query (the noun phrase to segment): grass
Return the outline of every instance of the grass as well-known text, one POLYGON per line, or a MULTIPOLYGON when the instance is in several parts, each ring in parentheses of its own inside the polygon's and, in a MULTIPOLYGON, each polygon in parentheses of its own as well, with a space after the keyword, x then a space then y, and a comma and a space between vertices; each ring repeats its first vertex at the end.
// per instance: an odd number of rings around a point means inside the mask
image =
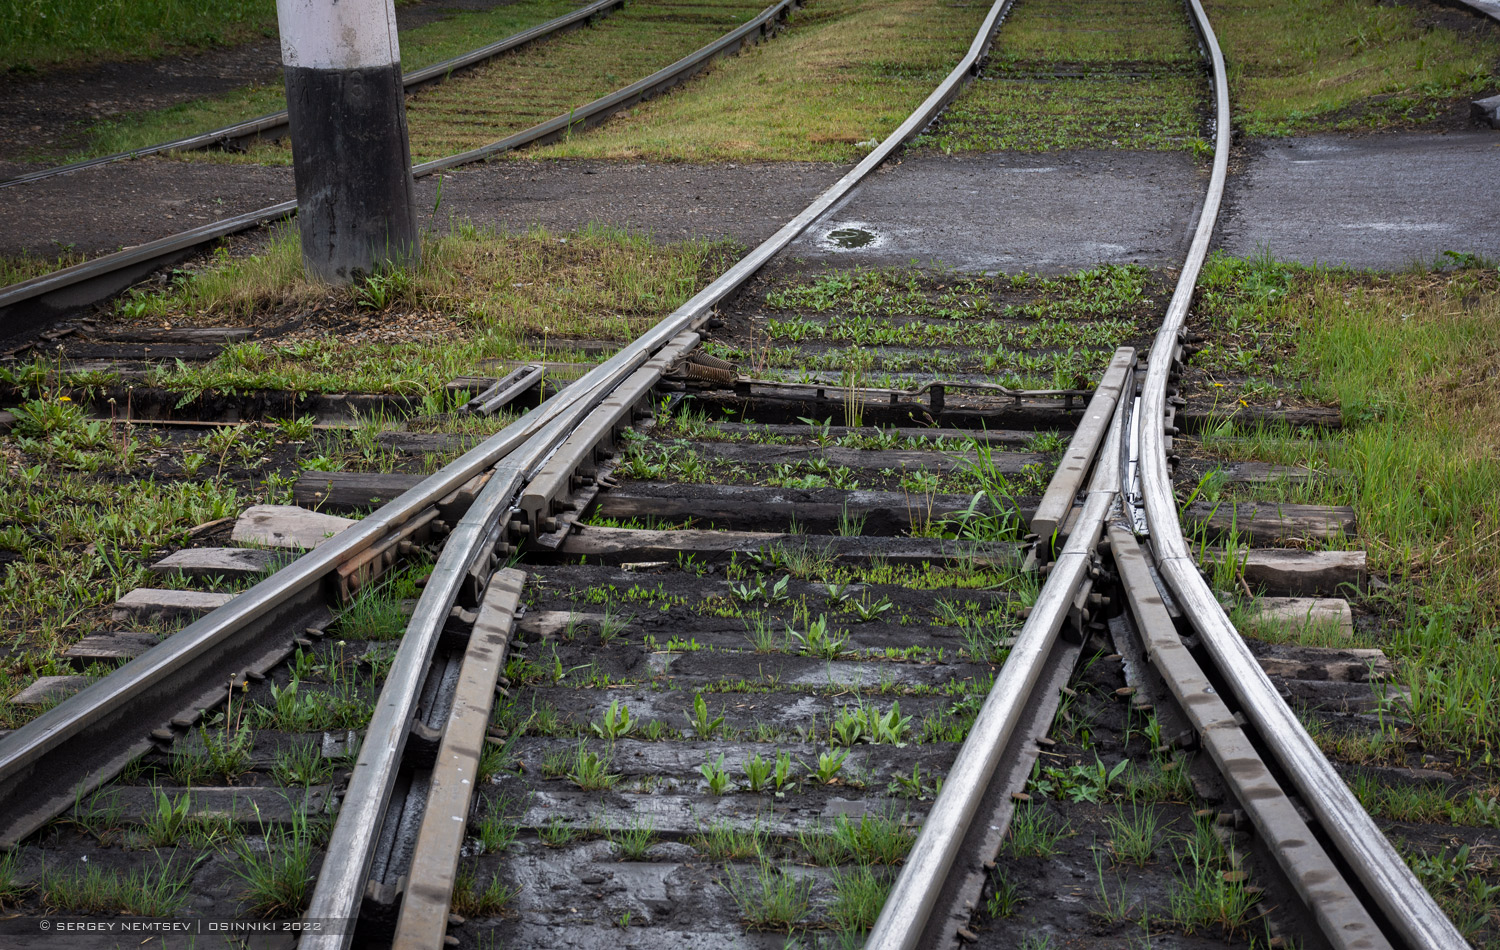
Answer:
MULTIPOLYGON (((399 273, 382 308, 369 307, 362 284, 333 294, 333 307, 377 324, 388 314, 425 314, 447 326, 408 343, 353 343, 332 335, 282 344, 251 343, 232 345, 207 364, 159 368, 148 382, 178 391, 278 389, 315 392, 384 392, 422 395, 440 391, 453 376, 476 372, 484 360, 567 358, 566 337, 629 339, 650 326, 726 267, 734 250, 725 242, 687 241, 662 246, 645 237, 599 226, 559 235, 540 229, 514 236, 461 223, 451 233, 428 238, 421 265, 399 273)), ((243 259, 222 254, 161 292, 136 294, 121 305, 135 319, 207 319, 217 324, 257 324, 281 319, 282 314, 328 303, 330 291, 303 276, 296 229, 282 228, 262 252, 243 259)))
MULTIPOLYGON (((262 253, 243 259, 220 254, 196 271, 179 276, 167 290, 134 294, 121 303, 121 312, 139 320, 206 321, 216 324, 260 324, 327 303, 375 327, 391 315, 426 314, 444 328, 405 342, 352 342, 348 336, 314 336, 285 344, 237 343, 202 365, 162 365, 147 374, 147 383, 191 395, 218 389, 394 393, 422 398, 439 392, 456 375, 487 372, 485 360, 573 359, 565 337, 631 339, 691 296, 729 263, 736 251, 725 242, 677 242, 666 246, 610 228, 590 228, 561 235, 539 229, 515 236, 462 224, 451 233, 428 240, 420 267, 400 274, 399 286, 379 309, 362 302, 364 287, 332 292, 303 277, 299 237, 293 227, 278 231, 262 253)), ((87 379, 38 364, 10 373, 9 378, 39 378, 52 387, 85 384, 87 379)), ((83 442, 57 448, 91 450, 106 464, 117 448, 83 442)), ((221 458, 204 451, 197 463, 211 473, 221 458)), ((341 468, 342 462, 331 458, 319 463, 341 468)))
POLYGON ((295 745, 278 752, 273 772, 274 776, 282 785, 308 787, 326 783, 332 776, 333 766, 331 761, 324 758, 317 743, 309 742, 295 745))
MULTIPOLYGON (((579 107, 649 75, 709 43, 760 12, 766 5, 758 0, 686 0, 674 4, 644 0, 612 14, 591 28, 571 31, 496 59, 408 97, 406 109, 413 162, 421 162, 476 148, 558 116, 570 114, 579 107)), ((260 142, 241 154, 217 152, 189 153, 194 159, 215 162, 253 162, 263 164, 291 164, 291 153, 287 143, 260 142)))
POLYGON ((1401 4, 1372 4, 1354 0, 1281 0, 1253 4, 1238 0, 1207 0, 1204 5, 1225 53, 1236 127, 1251 135, 1283 135, 1323 129, 1377 129, 1423 121, 1440 115, 1451 101, 1496 91, 1496 40, 1500 33, 1492 24, 1466 32, 1434 24, 1420 6, 1401 4))
POLYGON ((733 898, 746 925, 753 930, 764 930, 791 933, 809 912, 810 905, 811 879, 798 876, 783 867, 777 867, 769 860, 763 858, 753 876, 746 877, 732 868, 726 868, 722 884, 733 898))
POLYGON ((844 931, 864 931, 870 929, 877 919, 893 883, 881 872, 868 865, 859 865, 854 867, 835 870, 832 876, 834 896, 828 915, 837 928, 844 931))
POLYGON ((117 0, 0 0, 0 21, 7 25, 0 37, 0 69, 25 75, 38 67, 103 59, 152 58, 170 50, 214 47, 241 42, 260 36, 275 36, 275 4, 269 0, 117 0))
POLYGON ((263 848, 257 848, 244 839, 234 842, 233 850, 239 862, 230 869, 245 884, 241 897, 249 909, 264 916, 293 915, 299 912, 310 897, 314 878, 312 867, 316 852, 313 830, 305 813, 294 809, 291 826, 284 829, 274 828, 263 831, 263 848))
POLYGON ((1207 149, 1200 110, 1209 93, 1195 39, 1181 4, 1166 0, 1109 0, 1105 2, 1020 0, 1004 23, 982 74, 916 144, 951 151, 998 149, 1032 151, 1066 148, 1207 149))
MULTIPOLYGON (((1137 338, 1164 290, 1148 270, 1134 266, 1100 266, 1057 277, 1021 274, 988 276, 904 267, 840 269, 803 276, 775 287, 765 295, 764 339, 713 344, 712 353, 739 364, 743 371, 763 379, 905 389, 936 377, 982 373, 988 381, 1021 388, 1087 388, 1120 344, 1137 338)), ((968 450, 948 439, 940 446, 904 444, 902 439, 850 433, 839 438, 838 445, 868 449, 930 448, 968 450)), ((784 475, 791 479, 831 478, 802 466, 784 475)), ((839 421, 857 415, 858 406, 845 406, 839 421)), ((1039 442, 1041 452, 1056 449, 1056 438, 1039 442)), ((809 437, 828 444, 817 426, 810 426, 809 437)))
POLYGON ((1128 863, 1143 867, 1150 862, 1161 833, 1161 822, 1159 814, 1152 808, 1141 809, 1133 804, 1128 815, 1122 804, 1114 815, 1106 818, 1106 825, 1110 835, 1109 848, 1117 863, 1128 863))
MULTIPOLYGON (((7 630, 8 657, 0 664, 0 693, 9 694, 34 677, 73 672, 59 655, 68 643, 108 622, 109 605, 132 588, 152 585, 146 564, 164 548, 184 542, 191 527, 232 514, 253 501, 225 482, 212 478, 196 484, 133 478, 93 479, 42 464, 26 465, 7 460, 10 469, 0 481, 0 549, 14 556, 0 580, 0 619, 7 630)), ((0 707, 0 728, 17 726, 36 711, 13 706, 0 707)), ((8 453, 25 440, 11 437, 0 443, 8 453)))
POLYGON ((1018 807, 1013 814, 1004 847, 1007 852, 1016 857, 1026 856, 1046 858, 1056 853, 1060 840, 1072 834, 1072 830, 1066 822, 1059 824, 1054 817, 1037 806, 1018 807))
POLYGON ((771 835, 757 824, 748 829, 738 829, 726 822, 716 822, 707 826, 689 840, 689 844, 710 859, 723 861, 742 860, 762 855, 771 847, 771 835))
MULTIPOLYGON (((69 156, 75 159, 122 152, 193 135, 252 117, 285 110, 284 88, 279 77, 270 83, 256 84, 164 108, 106 118, 81 131, 84 143, 69 156)), ((578 5, 570 0, 519 0, 487 10, 455 13, 437 21, 400 33, 402 69, 408 73, 489 43, 568 12, 578 5)), ((272 10, 268 34, 274 36, 274 7, 262 0, 256 1, 272 10)), ((167 4, 173 0, 148 0, 167 4)))
POLYGON ((20 871, 21 860, 23 853, 20 848, 13 848, 0 857, 0 909, 13 908, 19 905, 22 900, 32 889, 32 885, 23 878, 20 871))
POLYGON ((105 869, 96 865, 75 867, 70 871, 45 869, 36 888, 40 902, 50 912, 86 914, 114 913, 147 916, 170 916, 179 912, 189 897, 188 888, 194 866, 176 867, 171 860, 158 861, 157 867, 127 872, 105 869))
POLYGON ((407 107, 413 157, 418 162, 473 148, 564 113, 656 71, 708 43, 759 12, 765 5, 755 0, 694 0, 670 5, 648 2, 632 4, 588 30, 573 31, 544 44, 524 49, 462 77, 423 91, 411 99, 407 107))
POLYGON ((76 252, 72 246, 58 246, 56 255, 43 255, 24 248, 18 255, 0 255, 0 286, 6 286, 37 277, 83 262, 87 256, 76 252))
POLYGON ((658 842, 650 819, 636 821, 629 826, 608 832, 606 837, 614 847, 615 853, 621 861, 639 861, 646 860, 648 851, 658 842))
POLYGON ((852 161, 869 150, 868 142, 887 136, 952 68, 969 44, 989 4, 946 0, 821 0, 793 14, 790 28, 779 37, 714 66, 707 77, 635 109, 596 132, 537 150, 535 157, 642 159, 665 161, 852 161))
POLYGON ((1461 825, 1484 827, 1500 827, 1500 791, 1492 787, 1455 794, 1442 786, 1407 785, 1391 783, 1371 774, 1360 772, 1354 778, 1351 785, 1361 803, 1372 815, 1412 823, 1461 825))
POLYGON ((451 905, 453 912, 467 916, 495 917, 503 915, 520 891, 520 885, 510 886, 498 873, 491 876, 487 883, 480 881, 474 868, 466 866, 459 869, 455 881, 451 905))
POLYGON ((813 863, 829 867, 851 863, 870 865, 895 865, 902 862, 915 842, 915 834, 902 819, 894 816, 867 816, 854 821, 845 816, 838 816, 833 822, 799 835, 799 844, 813 863))
POLYGON ((1424 854, 1401 846, 1405 860, 1465 937, 1477 946, 1493 946, 1493 925, 1500 908, 1500 884, 1496 884, 1493 860, 1472 854, 1470 846, 1465 844, 1450 852, 1446 847, 1435 853, 1424 854))
MULTIPOLYGON (((1449 255, 1449 269, 1378 275, 1300 268, 1263 260, 1216 259, 1205 272, 1205 319, 1216 340, 1255 354, 1279 394, 1339 404, 1346 424, 1339 439, 1323 447, 1330 466, 1346 473, 1361 544, 1369 551, 1372 567, 1396 585, 1378 604, 1393 624, 1378 644, 1400 660, 1399 686, 1411 690, 1409 717, 1419 736, 1491 762, 1500 730, 1494 711, 1500 696, 1500 618, 1492 592, 1500 576, 1500 396, 1489 382, 1500 367, 1500 274, 1493 265, 1467 255, 1449 255)), ((1193 359, 1233 393, 1246 377, 1205 350, 1193 359)))
POLYGON ((587 748, 582 742, 573 754, 569 763, 570 769, 566 775, 567 779, 583 790, 607 790, 614 787, 622 776, 618 773, 609 773, 612 762, 612 754, 607 752, 602 755, 587 748))

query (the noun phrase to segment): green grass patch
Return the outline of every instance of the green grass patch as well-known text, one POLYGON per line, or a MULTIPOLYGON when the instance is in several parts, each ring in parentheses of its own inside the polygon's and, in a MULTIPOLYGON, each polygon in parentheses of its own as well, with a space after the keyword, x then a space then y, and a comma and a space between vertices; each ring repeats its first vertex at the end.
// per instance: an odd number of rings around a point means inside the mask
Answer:
MULTIPOLYGON (((156 110, 115 117, 98 122, 84 132, 86 143, 68 156, 77 159, 123 152, 192 135, 286 108, 283 84, 278 80, 156 110)), ((519 0, 486 11, 464 12, 400 33, 402 68, 408 73, 495 41, 564 14, 579 6, 572 0, 519 0)), ((205 153, 201 158, 233 160, 227 153, 205 153)), ((270 26, 274 29, 274 7, 270 26)))
POLYGON ((24 249, 19 255, 9 256, 0 256, 0 287, 6 286, 44 275, 81 262, 87 257, 78 253, 69 246, 60 249, 56 256, 39 255, 24 249))
POLYGON ((916 141, 941 150, 999 150, 1039 151, 1067 148, 1187 149, 1207 151, 1200 111, 1209 93, 1194 35, 1182 5, 1171 0, 1110 0, 1106 2, 1019 0, 1004 23, 982 74, 954 103, 935 126, 916 141))
POLYGON ((954 66, 971 41, 990 4, 944 0, 816 0, 792 15, 790 28, 772 40, 715 65, 706 76, 608 123, 602 130, 543 148, 536 156, 676 161, 853 161, 869 149, 859 144, 886 137, 954 66))
MULTIPOLYGON (((1252 352, 1275 376, 1276 390, 1340 404, 1345 425, 1340 438, 1323 443, 1328 463, 1348 476, 1345 488, 1356 511, 1360 541, 1369 552, 1372 568, 1391 578, 1396 590, 1378 601, 1397 624, 1381 645, 1400 659, 1400 686, 1411 690, 1409 717, 1421 736, 1488 762, 1500 735, 1500 608, 1493 595, 1500 573, 1500 396, 1493 382, 1500 368, 1500 269, 1469 255, 1451 255, 1452 270, 1380 275, 1317 269, 1216 257, 1205 270, 1199 313, 1216 343, 1252 352)), ((1205 350, 1193 358, 1232 393, 1243 377, 1205 350)))
MULTIPOLYGON (((193 526, 234 514, 254 500, 214 478, 197 484, 124 478, 117 481, 89 478, 41 465, 26 466, 14 465, 0 481, 0 555, 12 559, 0 576, 0 620, 6 630, 7 658, 0 665, 0 695, 8 696, 37 676, 74 672, 58 656, 68 642, 107 619, 106 609, 119 597, 137 586, 153 586, 145 564, 164 547, 182 543, 193 526)), ((33 713, 17 707, 0 705, 0 728, 18 725, 33 713)), ((9 455, 18 441, 8 437, 0 446, 9 455)))
POLYGON ((1241 0, 1205 0, 1205 7, 1225 53, 1236 127, 1251 135, 1282 135, 1325 129, 1372 129, 1393 127, 1438 117, 1451 101, 1496 90, 1497 30, 1491 25, 1467 33, 1433 23, 1419 5, 1367 3, 1362 0, 1274 0, 1254 3, 1241 0))
MULTIPOLYGON (((704 46, 758 14, 767 5, 759 0, 639 0, 588 29, 577 30, 517 51, 415 94, 407 99, 407 116, 413 162, 423 162, 479 147, 574 110, 649 75, 704 46)), ((288 144, 262 142, 243 153, 193 153, 196 160, 291 164, 288 144)))
POLYGON ((0 33, 0 70, 33 71, 38 67, 86 62, 91 60, 149 58, 177 49, 199 49, 238 43, 260 35, 275 36, 276 10, 273 0, 0 0, 0 22, 6 25, 0 33))
POLYGON ((422 341, 352 344, 348 333, 319 335, 284 343, 253 342, 231 346, 205 365, 164 366, 148 381, 178 390, 234 389, 431 393, 490 359, 568 358, 567 337, 630 340, 686 300, 732 262, 735 249, 723 242, 689 241, 665 245, 615 229, 592 227, 559 236, 541 229, 513 236, 459 222, 449 234, 427 237, 419 266, 372 277, 346 290, 333 290, 307 279, 302 272, 299 237, 292 227, 281 228, 263 252, 243 259, 219 253, 204 269, 181 277, 166 291, 129 297, 120 307, 133 318, 208 319, 215 323, 276 323, 289 313, 329 307, 378 326, 397 315, 425 314, 446 322, 422 341))

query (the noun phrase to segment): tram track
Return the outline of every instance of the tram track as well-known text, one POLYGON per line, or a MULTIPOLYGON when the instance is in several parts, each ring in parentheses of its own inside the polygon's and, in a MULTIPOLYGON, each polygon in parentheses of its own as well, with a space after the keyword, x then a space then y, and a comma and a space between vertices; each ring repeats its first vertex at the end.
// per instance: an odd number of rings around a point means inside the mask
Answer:
MULTIPOLYGON (((153 155, 212 149, 241 149, 258 140, 276 139, 285 135, 288 127, 288 112, 280 111, 200 133, 123 152, 31 171, 0 180, 0 189, 153 155)), ((491 43, 414 71, 402 77, 403 87, 409 93, 445 81, 453 75, 566 30, 587 25, 623 6, 623 0, 596 0, 573 11, 491 43)))
MULTIPOLYGON (((32 333, 51 324, 63 315, 105 300, 159 268, 181 260, 220 239, 282 220, 295 213, 295 198, 102 256, 0 289, 0 316, 5 322, 7 336, 32 333)), ((772 34, 796 5, 795 0, 780 0, 705 46, 642 79, 526 129, 453 155, 414 165, 413 175, 423 177, 466 164, 487 160, 511 150, 551 141, 590 127, 631 106, 686 81, 721 56, 729 55, 772 34)))
MULTIPOLYGON (((1101 633, 1109 566, 1097 556, 1103 536, 1147 648, 1142 651, 1181 697, 1212 681, 1250 682, 1260 693, 1237 698, 1263 743, 1300 730, 1253 660, 1207 674, 1185 663, 1167 609, 1142 558, 1130 551, 1140 525, 1118 523, 1118 500, 1133 493, 1143 499, 1149 536, 1172 598, 1217 660, 1235 651, 1210 639, 1227 625, 1182 540, 1167 458, 1174 405, 1168 388, 1228 159, 1227 87, 1203 9, 1190 4, 1216 66, 1218 149, 1210 193, 1191 253, 1150 353, 1138 410, 1134 351, 1116 349, 1085 410, 1079 391, 966 388, 961 379, 921 391, 873 388, 853 380, 760 388, 701 348, 714 311, 909 137, 926 126, 976 66, 1007 7, 998 2, 960 67, 899 130, 802 214, 665 321, 480 447, 128 666, 0 740, 9 814, 33 816, 6 830, 12 844, 67 805, 66 792, 122 766, 139 748, 117 751, 116 764, 41 760, 85 728, 107 729, 159 674, 191 662, 221 673, 236 629, 264 623, 254 612, 268 604, 290 604, 371 551, 394 551, 433 521, 432 506, 464 489, 471 498, 451 529, 390 664, 339 808, 307 918, 342 921, 360 914, 401 946, 432 946, 449 927, 468 815, 510 823, 525 840, 521 922, 497 926, 509 943, 554 940, 587 904, 591 940, 612 940, 642 919, 688 939, 722 938, 726 921, 792 930, 814 902, 855 931, 874 922, 870 946, 924 946, 970 938, 950 910, 978 894, 939 903, 991 775, 1008 763, 1007 781, 1025 783, 1031 769, 1009 752, 1052 722, 1079 657, 1101 633), (742 426, 741 437, 812 414, 798 459, 806 488, 785 487, 779 511, 751 510, 772 494, 728 489, 718 509, 683 487, 694 480, 681 436, 719 425, 692 407, 704 406, 742 426), (987 486, 952 506, 911 491, 834 490, 810 509, 790 493, 860 476, 880 484, 890 451, 858 440, 889 438, 868 424, 922 426, 905 463, 920 473, 963 470, 987 486), (1044 584, 1028 571, 1017 530, 1018 507, 1000 488, 1035 464, 987 433, 1069 427, 1075 431, 1045 491, 1027 513, 1033 564, 1046 564, 1044 584), (666 530, 582 524, 610 508, 628 466, 676 482, 633 516, 662 518, 666 530), (605 864, 614 855, 645 854, 657 838, 723 862, 721 871, 659 853, 662 877, 613 887, 605 864), (16 808, 29 777, 47 773, 57 783, 48 805, 16 808), (919 622, 983 590, 968 623, 919 622), (485 759, 479 736, 488 732, 502 762, 491 781, 466 785, 485 759), (858 898, 901 869, 878 921, 858 898), (939 534, 933 538, 859 537, 872 522, 939 534), (827 441, 838 423, 849 454, 831 458, 827 441), (751 519, 783 530, 752 534, 751 519)), ((1333 946, 1462 946, 1336 776, 1308 784, 1291 775, 1324 836, 1343 846, 1330 856, 1285 823, 1304 820, 1227 735, 1232 712, 1189 719, 1333 946), (1361 882, 1335 896, 1325 875, 1335 863, 1361 882)), ((348 946, 352 932, 303 937, 303 946, 348 946)), ((299 645, 283 633, 264 650, 284 656, 299 645)), ((131 706, 129 717, 185 718, 131 706)))

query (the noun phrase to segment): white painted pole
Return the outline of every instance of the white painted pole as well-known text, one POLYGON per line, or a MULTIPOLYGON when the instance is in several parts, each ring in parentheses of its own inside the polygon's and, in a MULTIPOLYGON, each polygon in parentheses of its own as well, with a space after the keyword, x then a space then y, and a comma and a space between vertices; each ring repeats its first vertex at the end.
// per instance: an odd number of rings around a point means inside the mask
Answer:
POLYGON ((277 0, 304 265, 312 277, 340 286, 388 267, 415 262, 419 256, 418 231, 393 0, 277 0))

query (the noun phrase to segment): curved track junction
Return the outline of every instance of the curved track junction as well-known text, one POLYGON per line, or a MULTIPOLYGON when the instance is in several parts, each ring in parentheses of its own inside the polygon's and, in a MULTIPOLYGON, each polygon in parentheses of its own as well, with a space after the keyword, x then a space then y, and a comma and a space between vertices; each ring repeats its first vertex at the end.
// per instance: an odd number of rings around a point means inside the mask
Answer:
MULTIPOLYGON (((268 508, 235 523, 236 539, 277 547, 278 531, 309 551, 289 560, 258 549, 185 548, 161 573, 267 575, 215 603, 139 590, 140 614, 197 614, 197 618, 0 739, 0 843, 34 864, 78 849, 57 830, 60 815, 85 837, 204 838, 242 826, 262 845, 237 844, 241 866, 317 878, 291 906, 262 903, 270 915, 332 923, 298 945, 675 945, 846 940, 884 949, 999 942, 1017 841, 1049 838, 1042 800, 1064 782, 1087 802, 1130 801, 1136 819, 1169 802, 1183 841, 1170 916, 1190 938, 1213 925, 1280 946, 1459 948, 1467 945, 1331 766, 1223 610, 1185 533, 1215 531, 1215 514, 1178 506, 1172 439, 1201 422, 1179 411, 1189 315, 1222 198, 1231 145, 1228 78, 1212 26, 1197 0, 1186 4, 1212 87, 1213 162, 1186 256, 1149 346, 1112 348, 1096 377, 1068 387, 1018 388, 960 370, 915 387, 876 387, 854 373, 790 380, 750 371, 714 331, 776 310, 768 267, 935 120, 981 66, 1011 1, 996 0, 964 57, 901 126, 808 207, 654 327, 571 381, 552 380, 546 360, 465 384, 458 414, 480 418, 527 404, 531 409, 428 476, 302 476, 296 499, 322 508, 374 509, 348 525, 268 508), (350 661, 346 605, 399 587, 401 633, 350 661), (1090 696, 1109 699, 1092 763, 1052 766, 1054 722, 1073 721, 1090 696), (365 704, 368 720, 353 729, 302 702, 312 689, 365 704), (243 775, 297 774, 285 790, 243 775), (771 473, 778 486, 743 486, 744 472, 771 473), (172 781, 141 785, 143 761, 172 781)), ((292 212, 280 205, 0 291, 0 306, 75 307, 206 241, 292 212)), ((684 80, 709 60, 767 33, 791 6, 783 1, 670 68, 518 135, 417 168, 430 172, 558 136, 684 80)), ((214 911, 249 878, 215 859, 206 885, 171 855, 158 876, 214 911)), ((978 283, 910 278, 909 297, 973 305, 978 283)), ((1132 920, 1132 899, 1100 867, 1090 915, 1132 920)), ((1299 531, 1326 513, 1279 510, 1229 530, 1299 531)), ((1127 864, 1123 824, 1096 859, 1127 864)), ((1144 853, 1168 848, 1153 832, 1144 853)))

